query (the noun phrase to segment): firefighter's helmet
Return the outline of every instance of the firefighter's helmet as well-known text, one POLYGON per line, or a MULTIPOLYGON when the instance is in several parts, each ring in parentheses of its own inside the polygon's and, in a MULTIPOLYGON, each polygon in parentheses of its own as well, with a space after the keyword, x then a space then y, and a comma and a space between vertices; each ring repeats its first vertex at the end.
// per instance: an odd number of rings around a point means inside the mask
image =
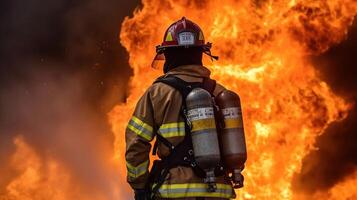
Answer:
POLYGON ((163 53, 169 48, 181 48, 198 47, 202 49, 202 52, 206 54, 212 58, 217 60, 218 58, 217 56, 213 56, 210 51, 212 44, 210 43, 205 43, 203 32, 199 26, 195 23, 189 20, 184 17, 171 25, 166 31, 161 45, 156 46, 156 55, 152 64, 152 67, 157 68, 157 65, 160 65, 158 61, 164 61, 165 59, 163 53))

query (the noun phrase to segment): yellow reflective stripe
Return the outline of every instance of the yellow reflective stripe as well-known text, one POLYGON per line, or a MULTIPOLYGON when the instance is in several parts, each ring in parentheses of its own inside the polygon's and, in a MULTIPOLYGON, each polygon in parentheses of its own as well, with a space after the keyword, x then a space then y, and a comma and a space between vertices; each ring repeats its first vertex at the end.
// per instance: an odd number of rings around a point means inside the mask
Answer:
POLYGON ((168 198, 194 197, 209 197, 230 198, 234 198, 234 194, 233 189, 231 185, 221 184, 217 183, 217 190, 214 192, 208 192, 207 189, 208 188, 207 184, 199 183, 190 183, 186 184, 165 184, 160 187, 159 192, 161 197, 168 198))
POLYGON ((149 131, 152 132, 153 130, 152 126, 149 125, 144 122, 138 118, 134 116, 132 118, 133 121, 149 131))
MULTIPOLYGON (((182 184, 164 184, 159 188, 162 189, 175 189, 192 188, 203 188, 207 189, 208 187, 208 185, 204 183, 184 183, 182 184)), ((216 184, 218 189, 232 189, 232 186, 227 184, 222 184, 218 183, 216 184)))
POLYGON ((151 140, 151 137, 147 135, 143 134, 143 132, 139 130, 130 124, 128 124, 128 128, 132 131, 136 133, 138 135, 146 139, 147 140, 151 140))
POLYGON ((129 121, 128 128, 135 133, 140 136, 150 141, 152 139, 153 135, 153 130, 152 126, 149 125, 137 118, 138 117, 133 116, 131 120, 129 121))
POLYGON ((216 128, 215 121, 214 119, 210 118, 206 119, 192 121, 192 131, 196 131, 210 129, 216 128))
POLYGON ((162 124, 159 129, 158 131, 160 135, 161 135, 165 138, 175 137, 180 136, 184 136, 185 134, 185 123, 183 122, 177 122, 173 123, 170 123, 162 124))
POLYGON ((148 160, 144 162, 135 167, 130 164, 127 162, 126 164, 127 168, 127 172, 129 176, 129 177, 134 178, 136 178, 144 174, 148 171, 149 160, 148 160))
POLYGON ((162 124, 160 127, 160 129, 174 128, 177 127, 184 127, 185 125, 185 123, 183 122, 173 122, 175 123, 170 123, 162 124))
POLYGON ((242 125, 242 121, 239 119, 226 119, 224 120, 225 124, 225 128, 240 128, 244 127, 242 125))
POLYGON ((175 137, 184 136, 185 134, 185 132, 183 131, 181 132, 172 132, 165 134, 161 134, 164 138, 168 138, 175 137))

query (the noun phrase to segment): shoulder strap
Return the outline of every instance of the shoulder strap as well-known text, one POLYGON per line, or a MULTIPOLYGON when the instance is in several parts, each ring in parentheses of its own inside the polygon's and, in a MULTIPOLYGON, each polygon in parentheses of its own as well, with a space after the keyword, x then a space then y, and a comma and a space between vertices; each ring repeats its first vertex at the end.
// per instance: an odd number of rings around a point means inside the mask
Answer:
POLYGON ((153 149, 153 155, 155 155, 158 147, 158 141, 162 142, 165 146, 169 148, 170 153, 162 162, 163 169, 161 171, 156 184, 151 191, 154 195, 158 190, 161 185, 162 185, 169 170, 173 167, 184 164, 192 167, 192 168, 198 176, 203 177, 205 176, 204 170, 200 169, 194 160, 192 153, 189 152, 192 151, 192 142, 190 134, 190 128, 185 114, 186 108, 185 100, 187 96, 192 90, 193 88, 200 87, 205 89, 213 95, 214 90, 216 85, 215 81, 208 78, 204 78, 203 83, 199 82, 187 82, 175 76, 162 76, 157 79, 153 84, 161 82, 166 84, 176 89, 181 93, 183 102, 182 103, 181 114, 185 120, 185 131, 186 133, 183 141, 175 146, 170 142, 159 134, 156 135, 156 140, 153 149))
MULTIPOLYGON (((200 87, 208 91, 212 96, 216 86, 216 81, 209 78, 204 78, 202 83, 200 82, 187 82, 175 76, 171 75, 165 76, 166 75, 159 77, 153 84, 161 82, 166 84, 174 88, 180 92, 182 96, 182 106, 181 113, 185 120, 186 121, 185 126, 187 126, 187 125, 187 120, 185 114, 186 111, 185 100, 187 96, 192 90, 194 88, 200 87)), ((158 145, 158 140, 160 141, 172 151, 175 147, 169 141, 162 137, 158 135, 157 140, 154 145, 153 151, 153 155, 156 155, 156 153, 158 145)), ((185 141, 188 136, 188 134, 187 133, 185 136, 185 141)), ((190 130, 186 127, 187 128, 186 132, 190 130)))
POLYGON ((175 76, 161 76, 163 77, 159 77, 154 83, 156 83, 161 82, 166 84, 176 89, 180 92, 183 97, 184 100, 190 92, 191 92, 192 88, 191 84, 175 76))
POLYGON ((207 77, 204 78, 202 83, 200 82, 187 82, 175 76, 170 75, 168 76, 162 76, 157 79, 154 83, 156 83, 161 82, 171 86, 179 91, 183 97, 183 99, 186 99, 187 95, 190 93, 193 88, 195 88, 199 87, 204 89, 209 92, 212 96, 216 86, 216 81, 207 77))
POLYGON ((204 77, 203 84, 202 88, 206 90, 213 96, 214 96, 213 94, 216 87, 216 81, 212 79, 206 77, 205 79, 204 77))

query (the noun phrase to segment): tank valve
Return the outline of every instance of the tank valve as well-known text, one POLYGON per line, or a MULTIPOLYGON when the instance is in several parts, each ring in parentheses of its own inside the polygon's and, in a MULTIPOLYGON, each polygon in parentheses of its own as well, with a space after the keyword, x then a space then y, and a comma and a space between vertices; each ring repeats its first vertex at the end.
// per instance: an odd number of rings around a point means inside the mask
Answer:
POLYGON ((242 188, 244 185, 244 176, 241 174, 242 170, 240 169, 236 169, 233 171, 232 178, 233 186, 235 189, 240 188, 242 188))
POLYGON ((210 192, 215 192, 217 188, 215 177, 214 170, 210 171, 207 171, 206 174, 206 179, 205 177, 204 182, 208 184, 208 188, 207 191, 210 192))

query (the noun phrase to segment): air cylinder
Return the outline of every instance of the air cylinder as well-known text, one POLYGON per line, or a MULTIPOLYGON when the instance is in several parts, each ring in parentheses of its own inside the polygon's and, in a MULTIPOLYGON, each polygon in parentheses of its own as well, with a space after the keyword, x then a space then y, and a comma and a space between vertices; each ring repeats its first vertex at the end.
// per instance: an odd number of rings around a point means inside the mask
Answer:
POLYGON ((243 177, 241 172, 244 168, 244 165, 247 159, 247 155, 245 137, 243 125, 243 121, 241 107, 240 99, 238 95, 232 91, 226 90, 216 96, 215 100, 219 108, 219 112, 223 123, 221 129, 220 127, 219 135, 222 159, 226 169, 232 180, 234 188, 238 188, 243 187, 243 177))
POLYGON ((188 95, 186 99, 187 118, 191 125, 191 133, 193 148, 194 157, 197 164, 206 174, 205 183, 208 183, 208 191, 213 192, 216 190, 215 178, 214 169, 219 165, 220 161, 220 152, 214 112, 214 105, 213 100, 209 92, 203 89, 199 88, 194 88, 188 95))

